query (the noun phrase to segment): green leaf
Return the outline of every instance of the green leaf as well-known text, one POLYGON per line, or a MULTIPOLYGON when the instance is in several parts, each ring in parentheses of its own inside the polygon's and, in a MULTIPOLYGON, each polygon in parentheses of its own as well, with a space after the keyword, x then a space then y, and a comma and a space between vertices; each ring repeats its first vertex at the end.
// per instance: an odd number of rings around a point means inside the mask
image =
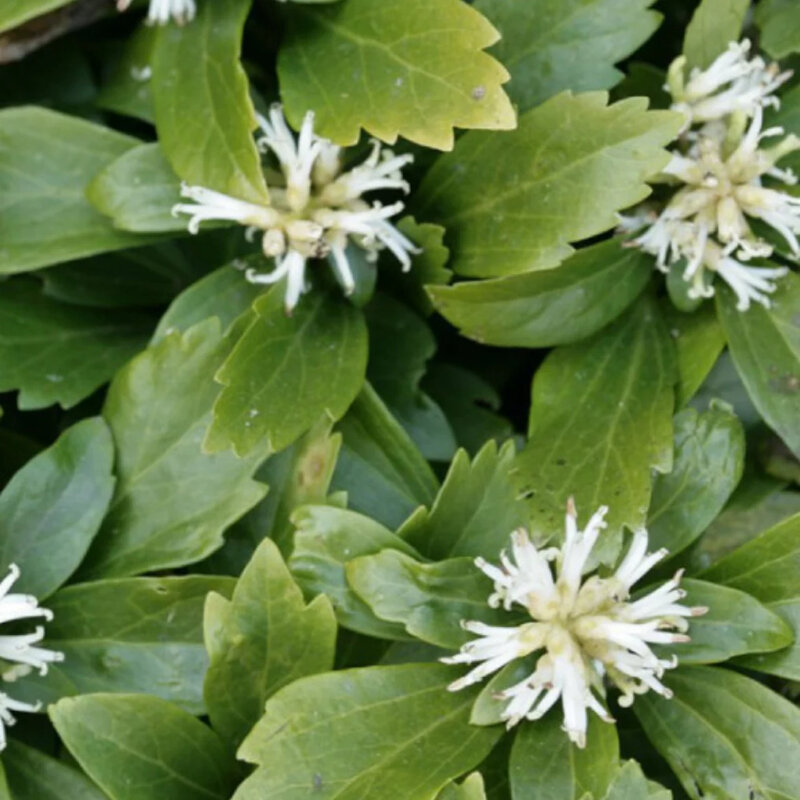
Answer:
POLYGON ((730 671, 711 667, 681 668, 667 676, 666 683, 674 692, 673 699, 665 699, 651 692, 636 699, 633 708, 652 743, 670 764, 692 800, 717 797, 733 800, 788 800, 797 794, 797 766, 800 761, 800 710, 771 690, 754 681, 730 671))
POLYGON ((672 343, 653 302, 643 302, 588 342, 553 350, 534 377, 529 442, 517 459, 517 482, 529 505, 532 529, 539 536, 562 535, 565 503, 573 495, 582 520, 587 518, 602 504, 609 505, 608 526, 598 547, 601 560, 612 563, 620 547, 623 525, 634 530, 644 525, 651 494, 651 470, 666 472, 672 468, 672 417, 675 373, 672 343))
POLYGON ((471 774, 461 784, 450 783, 437 795, 436 800, 487 800, 487 796, 484 788, 484 780, 481 774, 476 772, 471 774))
POLYGON ((733 293, 724 287, 717 291, 717 310, 728 340, 728 345, 738 372, 752 401, 766 422, 796 455, 800 457, 800 425, 796 424, 800 416, 800 321, 796 312, 800 305, 800 276, 789 274, 783 278, 773 297, 771 309, 766 309, 757 304, 744 313, 736 310, 733 293))
POLYGON ((279 53, 278 68, 282 97, 290 119, 297 128, 307 110, 315 110, 318 133, 344 146, 357 143, 362 129, 391 144, 400 136, 427 147, 448 150, 453 148, 453 128, 509 129, 515 126, 515 113, 501 85, 510 77, 504 67, 482 50, 498 40, 498 32, 478 12, 458 0, 350 0, 329 7, 294 9, 287 16, 287 30, 279 53))
POLYGON ((371 386, 367 383, 337 427, 343 438, 343 445, 333 478, 333 488, 347 491, 349 506, 392 528, 399 526, 418 506, 432 504, 439 486, 438 481, 431 468, 405 431, 391 414, 371 386))
POLYGON ((514 275, 483 281, 465 282, 452 286, 429 286, 428 291, 437 310, 466 336, 485 344, 510 347, 547 347, 574 342, 593 334, 617 317, 641 292, 652 274, 652 260, 637 249, 621 247, 617 239, 578 250, 557 269, 514 275))
POLYGON ((0 32, 6 31, 21 25, 28 20, 60 7, 68 4, 71 0, 4 0, 3 6, 0 10, 0 32))
POLYGON ((150 239, 115 230, 109 221, 91 206, 85 196, 86 185, 101 169, 137 144, 137 140, 96 124, 41 108, 18 107, 0 110, 0 273, 22 272, 86 256, 148 243, 150 239))
POLYGON ((112 224, 119 230, 139 233, 185 231, 187 227, 186 219, 173 216, 171 210, 180 199, 180 182, 165 158, 161 145, 157 143, 134 146, 99 171, 87 187, 86 196, 96 210, 110 218, 112 224))
POLYGON ((511 0, 478 0, 474 6, 495 24, 503 37, 492 51, 511 73, 509 95, 524 112, 563 90, 584 91, 610 88, 620 81, 624 74, 613 66, 634 52, 647 40, 660 24, 661 15, 649 9, 654 0, 528 0, 522 3, 511 0))
POLYGON ((784 618, 794 631, 796 639, 791 646, 777 653, 747 659, 746 666, 795 680, 800 680, 800 583, 797 578, 800 573, 800 513, 777 525, 718 561, 700 575, 704 578, 749 593, 784 618))
POLYGON ((343 416, 363 385, 367 359, 367 334, 363 316, 359 310, 319 287, 303 299, 290 317, 285 313, 283 305, 283 285, 278 285, 254 303, 252 321, 214 378, 224 386, 214 406, 214 420, 206 439, 206 447, 213 452, 232 446, 238 455, 243 456, 262 446, 278 452, 306 432, 324 413, 335 421, 343 416))
POLYGON ((106 795, 82 773, 58 760, 24 744, 12 740, 8 742, 7 756, 3 761, 13 800, 86 800, 108 800, 106 795))
POLYGON ((672 556, 682 551, 698 538, 724 507, 741 477, 744 463, 745 441, 742 425, 730 408, 719 402, 700 415, 693 407, 679 412, 674 419, 674 440, 675 454, 672 472, 655 476, 647 522, 651 549, 667 548, 672 556))
POLYGON ((425 322, 407 307, 387 295, 378 293, 364 310, 369 330, 369 355, 367 375, 371 384, 418 447, 427 460, 448 461, 454 454, 456 447, 454 435, 444 414, 437 404, 421 390, 419 384, 426 371, 428 362, 436 352, 436 340, 425 322))
POLYGON ((515 456, 515 447, 511 441, 498 450, 496 443, 488 441, 471 463, 466 451, 460 450, 455 456, 441 489, 429 511, 421 508, 397 533, 427 557, 436 560, 456 556, 481 556, 494 560, 508 544, 511 531, 527 523, 526 505, 519 500, 510 475, 515 456))
POLYGON ((336 621, 330 601, 325 595, 318 595, 307 607, 275 544, 265 539, 240 577, 230 602, 216 593, 209 596, 205 615, 206 643, 210 658, 204 693, 212 725, 223 738, 237 747, 262 715, 266 700, 282 687, 304 676, 331 670, 333 666, 336 637, 336 621))
POLYGON ((386 623, 375 617, 371 610, 352 590, 347 582, 345 569, 348 562, 360 556, 374 554, 386 549, 396 550, 413 557, 419 556, 408 544, 372 519, 344 509, 322 505, 301 507, 291 517, 297 529, 294 550, 289 563, 292 573, 308 597, 325 593, 331 601, 339 622, 343 627, 378 638, 403 639, 409 638, 401 625, 386 623))
POLYGON ((235 800, 262 800, 266 797, 288 800, 305 800, 315 792, 333 800, 353 800, 371 796, 376 786, 390 787, 392 800, 432 800, 449 781, 477 766, 500 736, 500 730, 468 726, 469 709, 475 692, 449 693, 445 687, 449 673, 445 666, 420 664, 347 670, 305 678, 283 689, 268 702, 266 713, 238 752, 242 759, 260 766, 234 795, 235 800))
POLYGON ((652 794, 649 784, 644 775, 640 766, 634 761, 627 761, 619 770, 603 800, 639 800, 652 794))
POLYGON ((683 52, 687 60, 687 68, 706 69, 720 55, 725 51, 730 43, 739 41, 750 4, 749 0, 702 0, 686 29, 683 47, 683 52))
POLYGON ((376 616, 386 621, 401 624, 411 636, 446 649, 458 649, 471 637, 459 625, 464 620, 476 620, 495 625, 506 625, 509 620, 508 612, 503 609, 492 609, 486 603, 492 586, 470 558, 454 558, 431 564, 424 564, 399 551, 387 549, 375 554, 355 558, 347 564, 345 569, 348 584, 369 607, 376 616))
POLYGON ((0 391, 19 390, 18 407, 24 410, 43 408, 58 403, 64 408, 70 408, 88 396, 109 379, 120 367, 146 344, 151 324, 150 318, 138 313, 118 312, 111 316, 107 312, 63 304, 46 297, 38 285, 26 279, 5 282, 0 293, 0 391))
POLYGON ((680 585, 687 593, 686 605, 705 607, 709 609, 705 615, 690 620, 690 643, 671 646, 670 651, 679 657, 681 664, 706 664, 724 661, 742 654, 776 651, 789 645, 793 639, 792 630, 778 615, 761 604, 750 594, 713 583, 685 578, 680 585))
POLYGON ((573 252, 569 243, 588 238, 616 226, 615 212, 643 200, 651 191, 644 181, 663 167, 670 158, 663 148, 676 134, 683 118, 671 112, 649 112, 645 98, 630 98, 609 106, 607 93, 595 92, 575 96, 566 91, 520 117, 519 129, 506 135, 472 132, 460 138, 455 152, 441 156, 426 176, 418 193, 417 214, 445 226, 452 255, 451 267, 457 274, 474 277, 494 277, 553 267, 573 252))
POLYGON ((541 719, 521 724, 515 738, 509 765, 509 773, 513 800, 539 800, 544 797, 562 800, 580 800, 587 791, 597 798, 603 798, 613 781, 619 765, 619 744, 615 726, 603 722, 591 714, 587 735, 587 749, 580 749, 570 742, 561 727, 561 714, 555 709, 541 719))
POLYGON ((199 4, 196 18, 186 27, 167 25, 159 29, 153 54, 151 86, 159 141, 166 157, 179 177, 190 184, 203 186, 252 203, 268 203, 269 197, 258 150, 251 132, 256 126, 255 112, 249 93, 247 77, 240 62, 240 51, 243 26, 251 5, 251 0, 216 0, 199 4))
POLYGON ((235 785, 232 762, 219 738, 205 725, 169 702, 147 695, 117 695, 95 694, 61 700, 49 710, 51 720, 66 746, 82 767, 112 800, 138 800, 156 795, 173 800, 228 800, 235 785))
POLYGON ((21 567, 21 576, 14 589, 44 599, 62 585, 78 567, 99 528, 110 501, 114 485, 112 474, 113 446, 109 430, 101 418, 91 418, 78 423, 63 433, 56 443, 33 458, 13 477, 0 496, 0 574, 5 575, 11 563, 21 567))
POLYGON ((115 62, 103 84, 95 102, 98 107, 120 114, 137 118, 149 123, 154 123, 153 105, 150 81, 152 56, 158 29, 147 25, 142 25, 129 36, 122 46, 121 53, 114 52, 115 62))
POLYGON ((797 13, 797 8, 793 0, 763 0, 756 6, 755 19, 761 29, 760 46, 774 58, 783 58, 794 53, 800 52, 800 18, 797 13))
POLYGON ((219 389, 211 378, 230 347, 221 337, 219 321, 213 318, 192 328, 185 335, 175 332, 134 359, 112 382, 103 412, 117 444, 117 487, 108 516, 81 572, 82 577, 122 576, 187 564, 199 560, 221 546, 223 531, 264 496, 266 488, 250 478, 266 453, 256 452, 243 461, 230 452, 208 455, 201 451, 201 443, 211 417, 211 407, 219 389))
POLYGON ((157 695, 196 715, 207 713, 203 698, 203 682, 208 663, 203 641, 203 607, 207 594, 212 591, 230 596, 234 583, 233 579, 211 576, 133 578, 99 581, 67 587, 47 601, 55 617, 47 626, 47 645, 66 654, 64 662, 52 665, 46 676, 32 674, 16 681, 14 693, 31 701, 55 702, 63 697, 96 692, 138 692, 157 695))
POLYGON ((703 383, 719 357, 725 345, 725 336, 711 304, 703 304, 697 311, 690 314, 677 311, 671 304, 665 303, 662 307, 669 330, 675 342, 679 379, 677 389, 677 407, 681 408, 692 398, 703 383))
POLYGON ((426 285, 448 284, 452 278, 452 271, 446 267, 449 260, 449 250, 443 243, 446 231, 442 226, 426 223, 417 223, 413 217, 405 216, 398 223, 396 227, 420 248, 421 252, 412 255, 412 265, 410 271, 404 272, 397 270, 394 273, 384 270, 381 277, 394 275, 393 289, 396 294, 404 297, 416 310, 425 315, 432 313, 433 307, 425 289, 426 285))

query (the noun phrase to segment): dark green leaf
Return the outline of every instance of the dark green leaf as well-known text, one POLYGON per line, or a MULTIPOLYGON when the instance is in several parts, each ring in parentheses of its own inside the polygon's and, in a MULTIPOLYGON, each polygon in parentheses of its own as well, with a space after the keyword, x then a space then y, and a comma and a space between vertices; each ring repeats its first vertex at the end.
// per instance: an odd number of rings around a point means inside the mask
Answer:
POLYGON ((741 37, 741 33, 750 4, 749 0, 702 0, 695 12, 686 30, 683 48, 683 52, 687 60, 687 68, 705 69, 720 55, 725 51, 731 42, 738 42, 741 37))
POLYGON ((117 113, 134 117, 150 123, 154 122, 153 107, 150 84, 152 55, 158 28, 144 25, 139 27, 123 44, 121 53, 115 52, 116 64, 103 84, 96 101, 98 107, 117 113))
POLYGON ((417 223, 413 217, 403 217, 397 225, 398 229, 419 247, 421 252, 412 255, 412 266, 410 271, 406 273, 395 272, 394 288, 417 310, 427 316, 433 309, 431 302, 425 290, 425 285, 439 285, 449 283, 452 278, 452 271, 446 267, 449 260, 449 249, 443 244, 445 229, 441 226, 428 223, 417 223))

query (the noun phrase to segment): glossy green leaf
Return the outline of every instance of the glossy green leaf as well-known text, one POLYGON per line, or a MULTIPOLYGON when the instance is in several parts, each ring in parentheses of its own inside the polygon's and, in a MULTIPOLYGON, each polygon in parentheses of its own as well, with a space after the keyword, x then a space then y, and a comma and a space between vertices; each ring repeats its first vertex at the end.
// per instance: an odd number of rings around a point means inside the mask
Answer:
POLYGON ((561 727, 561 714, 556 708, 539 720, 520 724, 511 753, 509 772, 513 800, 537 800, 548 797, 560 800, 580 800, 587 792, 598 798, 603 798, 615 777, 619 762, 619 745, 615 726, 604 723, 593 714, 590 718, 587 733, 587 746, 583 751, 570 742, 561 727))
POLYGON ((430 286, 428 291, 437 310, 465 335, 481 343, 510 347, 547 347, 574 342, 593 334, 617 317, 641 292, 652 274, 652 259, 636 249, 621 248, 617 239, 578 250, 558 268, 483 281, 465 282, 452 286, 430 286))
POLYGON ((356 144, 362 129, 391 144, 400 136, 425 146, 449 151, 453 145, 453 128, 509 129, 515 126, 515 113, 501 85, 510 77, 504 67, 482 50, 497 41, 498 33, 478 12, 458 0, 359 0, 350 0, 327 7, 294 9, 287 16, 288 29, 279 54, 278 68, 282 97, 290 120, 298 127, 307 110, 315 110, 317 131, 339 144, 356 144))
POLYGON ((746 662, 747 666, 795 680, 800 680, 800 580, 800 515, 796 515, 765 532, 715 563, 700 575, 705 579, 748 592, 784 618, 794 631, 796 639, 791 646, 774 654, 748 658, 746 662))
POLYGON ((93 800, 107 800, 107 796, 83 774, 76 769, 36 749, 13 740, 8 743, 7 755, 3 761, 13 800, 93 800))
POLYGON ((620 81, 624 74, 613 66, 638 49, 658 27, 662 15, 648 9, 654 0, 529 0, 520 3, 515 0, 478 0, 475 5, 499 29, 502 38, 492 51, 513 75, 508 90, 513 101, 524 111, 566 89, 577 91, 608 89, 620 81))
POLYGON ((199 4, 196 18, 186 27, 167 25, 159 30, 153 54, 151 87, 159 141, 166 157, 179 177, 190 184, 203 186, 253 203, 268 203, 268 193, 259 155, 252 132, 256 126, 255 113, 250 97, 247 78, 239 59, 243 26, 252 0, 215 0, 199 4))
POLYGON ((0 32, 12 29, 31 19, 68 4, 71 0, 4 0, 3 6, 0 10, 0 32))
POLYGON ((31 674, 15 683, 14 694, 33 701, 54 702, 63 697, 96 692, 136 692, 152 694, 174 703, 192 714, 204 714, 203 682, 208 663, 203 641, 203 607, 209 591, 230 596, 234 586, 234 579, 211 576, 133 578, 99 581, 67 587, 54 595, 47 604, 54 614, 54 620, 47 625, 47 645, 64 653, 65 661, 51 666, 46 676, 31 674))
POLYGON ((116 63, 105 80, 96 100, 96 105, 102 108, 116 113, 134 117, 149 123, 154 122, 153 105, 150 85, 152 56, 158 29, 152 26, 142 25, 124 42, 121 53, 114 52, 116 63))
POLYGON ((514 443, 507 443, 500 450, 494 442, 488 442, 471 462, 465 451, 461 450, 456 454, 441 489, 429 511, 421 510, 412 516, 397 533, 425 555, 433 560, 457 556, 482 557, 495 560, 508 543, 511 532, 527 522, 526 506, 518 497, 510 475, 515 456, 514 443))
POLYGON ((318 595, 307 607, 275 544, 266 539, 259 547, 238 581, 231 601, 217 594, 209 595, 205 618, 206 640, 210 661, 204 692, 210 718, 215 730, 236 748, 262 715, 266 699, 283 687, 302 677, 332 669, 336 637, 336 621, 330 601, 325 595, 318 595))
MULTIPOLYGON (((452 278, 452 271, 446 267, 449 260, 449 250, 444 244, 445 229, 441 226, 428 223, 419 223, 412 217, 403 217, 397 224, 398 229, 417 245, 421 252, 413 254, 411 270, 407 272, 395 271, 393 287, 400 296, 404 296, 415 309, 426 315, 430 314, 433 308, 425 289, 425 285, 439 285, 449 283, 452 278)), ((385 270, 381 276, 392 274, 385 270)))
POLYGON ((80 564, 100 526, 109 504, 115 482, 112 476, 113 445, 108 428, 101 418, 82 420, 62 434, 55 444, 37 455, 16 473, 0 495, 0 574, 5 575, 11 564, 16 564, 22 572, 14 589, 44 599, 65 583, 80 564))
POLYGON ((148 243, 149 239, 114 229, 110 222, 90 205, 84 194, 87 185, 101 169, 139 143, 137 140, 96 124, 41 108, 16 107, 0 111, 0 266, 0 273, 22 272, 90 255, 148 243))
POLYGON ((370 609, 352 590, 347 582, 345 569, 348 562, 360 556, 375 554, 385 549, 396 550, 412 557, 419 555, 408 544, 372 519, 350 511, 330 506, 307 506, 297 510, 292 518, 297 528, 294 550, 289 563, 293 574, 308 597, 324 593, 332 602, 337 618, 342 626, 355 631, 380 638, 400 639, 409 638, 401 625, 384 623, 374 615, 370 609))
POLYGON ((652 499, 646 522, 652 550, 667 548, 672 556, 683 550, 699 537, 721 511, 741 478, 744 463, 745 441, 742 425, 730 408, 720 403, 701 414, 691 407, 679 412, 674 418, 674 462, 671 472, 657 475, 653 483, 652 499))
POLYGON ((675 373, 672 343, 654 304, 644 301, 588 342, 553 350, 534 376, 529 442, 517 459, 517 482, 529 505, 532 530, 539 536, 562 535, 565 503, 573 495, 582 521, 588 518, 601 504, 609 505, 608 526, 597 548, 602 561, 614 561, 620 545, 623 525, 634 530, 644 525, 651 494, 651 469, 664 473, 672 468, 672 417, 675 373))
POLYGON ((753 403, 767 423, 796 455, 800 456, 800 425, 796 424, 800 416, 800 320, 796 311, 800 306, 800 277, 790 274, 781 280, 769 310, 757 304, 744 313, 736 310, 733 293, 723 287, 717 293, 717 310, 728 340, 728 345, 737 369, 753 403))
POLYGON ((36 284, 26 279, 5 282, 0 293, 0 391, 19 390, 18 405, 20 409, 37 409, 58 403, 64 408, 72 407, 96 390, 146 344, 151 324, 150 319, 142 314, 118 312, 111 316, 106 312, 63 304, 45 296, 36 284))
POLYGON ((187 231, 186 218, 173 216, 170 211, 180 200, 180 181, 165 158, 161 147, 157 142, 132 147, 97 173, 87 187, 86 196, 96 210, 110 218, 115 228, 125 231, 140 232, 156 232, 187 231))
POLYGON ((174 800, 228 800, 235 785, 233 765, 221 741, 208 727, 177 707, 161 699, 146 695, 117 695, 95 694, 61 700, 49 710, 51 720, 66 746, 81 766, 108 795, 111 800, 138 800, 155 795, 174 800))
POLYGON ((705 69, 720 55, 726 50, 730 42, 739 42, 741 33, 750 4, 749 0, 703 0, 695 11, 686 30, 683 47, 683 52, 687 60, 687 69, 696 68, 705 69))
POLYGON ((349 506, 395 529, 420 505, 430 505, 436 496, 438 482, 431 468, 402 427, 391 414, 371 386, 366 384, 337 428, 343 437, 343 445, 333 478, 333 488, 347 491, 349 506))
POLYGON ((401 624, 411 636, 446 649, 457 649, 471 637, 459 625, 464 620, 476 620, 495 625, 509 625, 509 613, 502 609, 491 609, 487 604, 487 598, 491 591, 491 584, 475 566, 472 558, 454 558, 431 564, 424 564, 400 551, 387 549, 373 555, 362 556, 349 562, 345 568, 347 583, 378 617, 389 622, 401 624))
POLYGON ((797 13, 797 8, 793 0, 763 0, 756 8, 756 21, 761 29, 760 44, 766 52, 774 58, 783 58, 794 53, 800 52, 800 18, 797 13))
POLYGON ((484 787, 484 779, 480 773, 472 773, 462 782, 458 784, 453 782, 447 785, 437 796, 436 800, 485 800, 487 798, 484 787))
POLYGON ((432 800, 449 781, 477 766, 501 734, 497 729, 479 728, 466 724, 474 692, 449 693, 445 688, 449 672, 445 666, 420 664, 348 670, 305 678, 283 689, 268 702, 266 713, 238 752, 241 758, 260 767, 235 793, 234 800, 262 800, 267 797, 283 800, 305 800, 316 792, 333 800, 353 800, 370 796, 376 786, 390 786, 393 800, 432 800))
POLYGON ((763 685, 731 671, 710 667, 681 668, 664 679, 674 693, 673 699, 665 699, 651 692, 636 699, 633 708, 652 743, 669 763, 692 800, 718 797, 727 800, 788 800, 796 795, 800 759, 800 709, 763 685))
POLYGON ((83 577, 107 577, 128 575, 196 562, 222 545, 222 531, 261 499, 267 489, 250 478, 266 453, 257 451, 244 460, 229 452, 210 455, 202 452, 201 444, 211 417, 211 406, 219 390, 211 376, 230 348, 221 336, 219 321, 213 318, 190 329, 184 336, 177 331, 133 360, 112 382, 103 413, 111 428, 117 447, 117 487, 107 518, 81 573, 83 577))
POLYGON ((771 611, 746 592, 708 582, 684 578, 680 586, 687 591, 686 605, 707 608, 708 613, 690 620, 691 643, 671 645, 669 650, 677 655, 681 664, 706 664, 724 661, 742 654, 776 651, 789 645, 793 639, 792 630, 777 613, 771 611))
POLYGON ((553 267, 573 252, 570 243, 604 232, 617 224, 615 212, 643 200, 651 191, 643 181, 662 168, 669 158, 663 147, 677 134, 682 118, 670 112, 649 112, 644 98, 631 98, 608 106, 608 95, 602 91, 576 95, 564 92, 522 116, 517 131, 503 135, 473 132, 462 137, 453 153, 441 156, 426 176, 418 194, 417 216, 445 225, 452 254, 451 268, 458 274, 475 277, 494 277, 553 267))
POLYGON ((214 407, 214 420, 204 444, 213 452, 232 446, 238 455, 243 456, 262 446, 278 452, 306 432, 324 413, 335 421, 343 416, 363 385, 367 359, 367 334, 362 312, 319 287, 304 298, 290 317, 284 312, 283 285, 279 285, 253 303, 254 318, 214 378, 224 386, 214 407))

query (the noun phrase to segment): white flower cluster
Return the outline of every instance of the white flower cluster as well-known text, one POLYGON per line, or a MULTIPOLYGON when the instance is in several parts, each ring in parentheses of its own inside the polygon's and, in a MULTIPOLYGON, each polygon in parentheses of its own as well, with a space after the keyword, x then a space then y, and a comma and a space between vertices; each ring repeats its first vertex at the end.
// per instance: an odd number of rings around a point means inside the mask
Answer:
MULTIPOLYGON (((718 274, 736 293, 738 310, 746 311, 754 300, 769 308, 769 294, 776 289, 774 281, 787 273, 786 267, 750 266, 750 259, 769 257, 775 248, 754 233, 747 218, 760 220, 773 228, 785 241, 792 254, 800 257, 800 199, 779 187, 798 183, 792 171, 777 167, 778 160, 800 148, 800 138, 791 134, 769 147, 762 146, 763 140, 785 135, 779 126, 762 130, 764 107, 780 105, 773 92, 792 75, 758 57, 748 58, 750 43, 746 41, 734 43, 705 70, 693 69, 685 82, 685 57, 678 58, 670 67, 667 87, 674 101, 672 108, 685 114, 686 124, 677 150, 664 172, 664 180, 679 187, 658 216, 639 219, 650 226, 631 243, 656 256, 657 267, 666 273, 675 262, 684 261, 682 278, 689 283, 688 296, 694 298, 713 296, 713 277, 718 274)), ((636 218, 623 218, 622 230, 635 228, 636 218)))
POLYGON ((195 234, 203 220, 232 220, 248 227, 248 234, 263 232, 262 245, 265 256, 275 259, 276 268, 266 275, 249 268, 245 276, 253 283, 269 284, 287 278, 286 307, 290 313, 306 288, 306 267, 308 259, 329 257, 346 294, 355 290, 355 280, 347 255, 348 243, 353 243, 365 250, 370 261, 375 261, 383 248, 391 251, 406 271, 412 266, 409 254, 419 252, 412 242, 388 221, 405 207, 401 201, 386 206, 377 201, 369 205, 362 196, 375 190, 398 190, 408 193, 409 187, 401 174, 402 167, 414 160, 412 155, 397 156, 374 141, 370 155, 363 162, 347 171, 343 170, 341 148, 314 134, 314 112, 307 112, 297 139, 287 124, 280 105, 273 105, 268 118, 258 116, 262 134, 258 142, 261 152, 274 155, 281 173, 268 172, 270 205, 258 205, 198 186, 182 186, 182 195, 195 203, 175 205, 172 213, 190 215, 189 230, 195 234))
MULTIPOLYGON (((150 0, 147 23, 151 25, 166 25, 171 19, 180 24, 184 24, 190 22, 196 14, 196 8, 194 0, 150 0)), ((133 0, 117 0, 117 7, 119 11, 126 11, 133 0)))
POLYGON ((511 534, 512 556, 500 553, 501 567, 476 558, 476 564, 495 584, 487 604, 511 610, 515 605, 524 608, 533 620, 515 627, 497 627, 465 620, 461 626, 480 637, 465 644, 456 656, 441 659, 448 664, 480 664, 448 687, 453 692, 476 683, 510 663, 540 651, 534 671, 522 681, 496 695, 507 702, 501 716, 510 728, 524 719, 540 719, 560 698, 563 711, 565 732, 578 747, 585 747, 589 708, 607 722, 614 722, 602 702, 605 678, 622 692, 618 704, 629 707, 635 696, 650 689, 668 698, 672 695, 660 680, 665 670, 677 666, 677 657, 659 658, 649 645, 689 642, 687 618, 704 614, 708 609, 681 605, 685 592, 679 588, 681 573, 640 599, 630 601, 631 587, 667 554, 665 550, 647 554, 648 536, 644 529, 635 533, 627 553, 613 574, 603 579, 595 574, 583 581, 583 571, 605 523, 606 506, 597 510, 583 531, 579 531, 573 500, 567 503, 565 542, 562 547, 539 551, 523 528, 511 534))
MULTIPOLYGON (((0 635, 0 660, 8 664, 0 673, 5 681, 10 681, 29 673, 31 669, 37 669, 42 675, 46 674, 50 663, 63 661, 64 657, 62 653, 35 646, 44 639, 44 627, 38 626, 31 634, 0 635)), ((39 606, 36 597, 29 595, 8 593, 20 575, 19 568, 13 564, 9 567, 9 573, 0 583, 0 624, 12 621, 40 617, 46 620, 52 619, 52 612, 39 606)), ((0 691, 0 750, 4 749, 6 744, 5 727, 16 723, 12 712, 37 712, 40 708, 40 704, 30 704, 15 700, 0 691)))

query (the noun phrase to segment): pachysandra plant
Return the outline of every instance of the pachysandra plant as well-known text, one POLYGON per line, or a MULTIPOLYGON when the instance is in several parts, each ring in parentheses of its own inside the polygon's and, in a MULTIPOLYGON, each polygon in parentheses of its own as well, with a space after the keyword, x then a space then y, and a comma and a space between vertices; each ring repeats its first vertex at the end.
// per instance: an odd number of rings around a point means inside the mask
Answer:
POLYGON ((584 573, 605 523, 606 507, 599 508, 582 531, 578 529, 576 508, 570 498, 566 514, 563 547, 538 550, 522 527, 511 534, 512 555, 500 553, 500 567, 478 558, 475 565, 493 581, 495 591, 488 599, 489 606, 510 609, 516 604, 525 609, 533 621, 513 627, 497 627, 466 619, 464 629, 481 637, 466 643, 457 655, 441 659, 447 664, 481 664, 447 687, 454 692, 478 682, 513 661, 541 651, 532 674, 497 695, 507 703, 501 715, 509 728, 524 720, 538 720, 560 699, 567 736, 581 749, 586 745, 587 709, 609 723, 615 722, 602 702, 605 679, 621 691, 619 705, 630 706, 635 695, 651 690, 670 698, 671 693, 660 680, 665 670, 677 667, 678 657, 663 658, 653 652, 650 645, 689 642, 687 618, 704 614, 709 609, 680 605, 685 593, 679 587, 681 572, 639 599, 630 601, 631 589, 656 564, 668 554, 664 549, 648 555, 646 530, 635 531, 629 549, 615 571, 607 577, 592 576, 584 580, 584 573))
POLYGON ((279 171, 267 174, 271 205, 257 205, 198 186, 183 185, 181 195, 195 202, 176 204, 172 213, 190 215, 189 230, 195 234, 203 220, 232 220, 246 226, 250 235, 260 234, 264 256, 275 260, 275 269, 267 274, 250 267, 246 273, 246 279, 255 284, 271 284, 286 278, 285 307, 291 313, 309 284, 305 276, 308 260, 329 258, 345 293, 352 294, 356 282, 346 251, 351 242, 366 251, 368 260, 374 263, 382 249, 388 248, 406 271, 411 267, 410 254, 419 252, 418 248, 389 221, 405 208, 401 200, 387 205, 377 200, 368 202, 363 195, 382 190, 397 190, 407 193, 410 188, 400 171, 414 159, 410 154, 397 156, 375 139, 368 157, 354 167, 344 170, 342 148, 314 134, 314 113, 308 111, 296 138, 287 124, 280 106, 274 104, 268 118, 258 115, 261 133, 258 143, 261 151, 274 157, 279 171))

